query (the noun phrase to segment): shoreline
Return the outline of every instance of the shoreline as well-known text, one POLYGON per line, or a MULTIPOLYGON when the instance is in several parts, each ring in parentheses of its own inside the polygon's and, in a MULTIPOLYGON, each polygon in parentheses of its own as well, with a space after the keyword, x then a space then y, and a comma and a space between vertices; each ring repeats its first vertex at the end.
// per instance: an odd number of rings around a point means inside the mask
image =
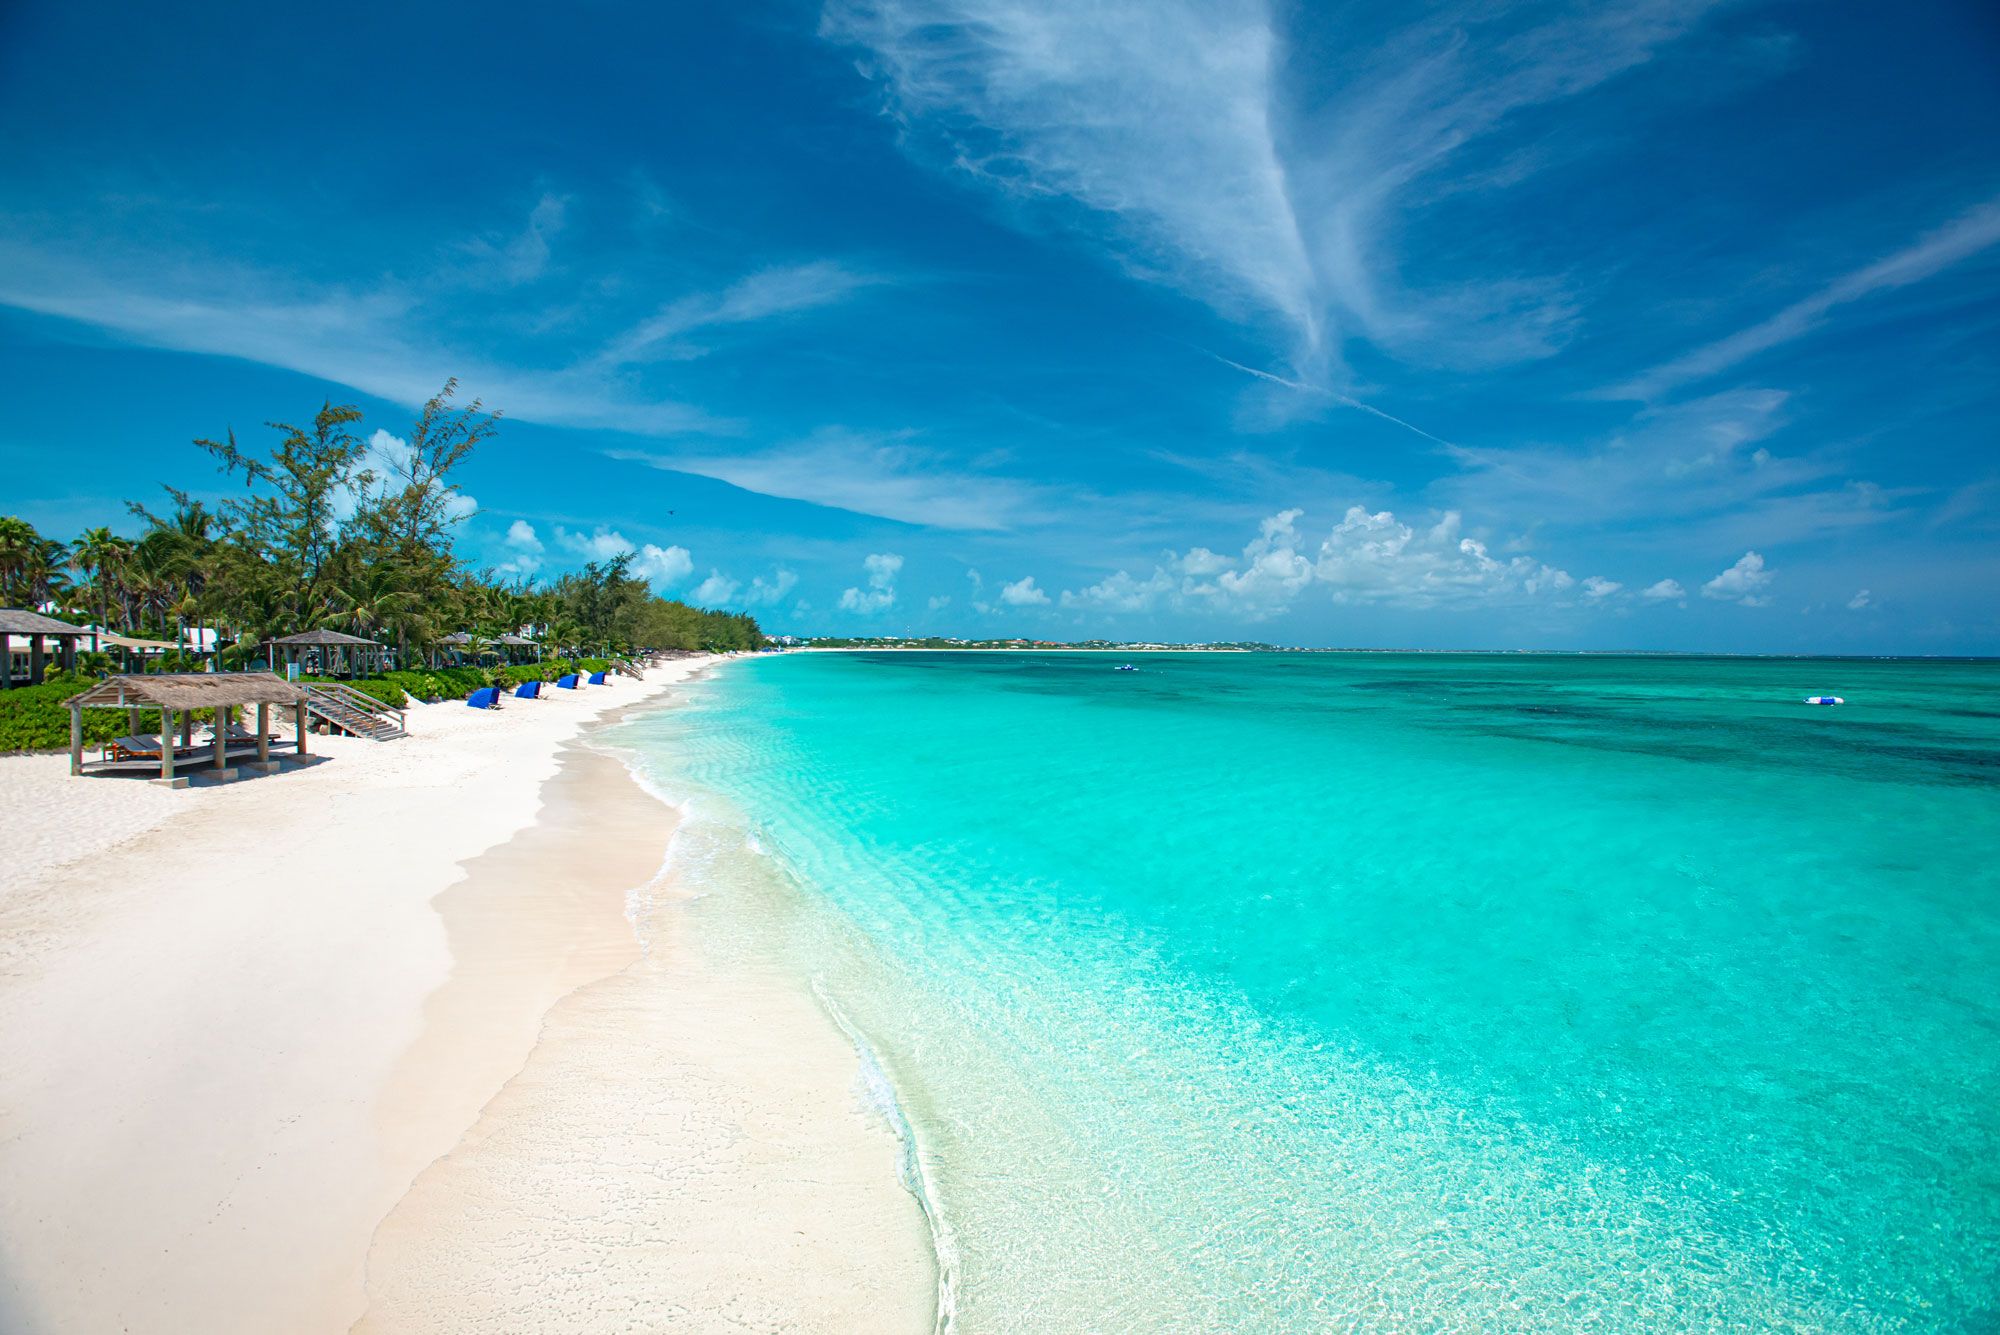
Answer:
MULTIPOLYGON (((497 716, 442 704, 413 710, 411 737, 389 743, 315 737, 320 762, 297 771, 183 792, 68 775, 60 757, 0 757, 1 835, 13 859, 0 907, 0 1135, 0 1222, 11 1244, 0 1278, 0 1325, 24 1331, 82 1329, 258 1331, 468 1329, 461 1311, 427 1325, 421 1295, 466 1220, 435 1208, 436 1189, 518 1141, 514 1166, 569 1168, 577 1136, 632 1112, 615 1098, 568 1123, 522 1093, 561 1058, 619 1072, 621 1030, 647 1011, 603 1003, 641 962, 624 897, 658 873, 673 820, 618 761, 583 738, 622 707, 653 703, 712 659, 671 662, 628 689, 512 705, 497 716)), ((772 981, 699 975, 696 945, 676 940, 672 964, 708 988, 665 1019, 737 990, 735 1018, 777 1013, 791 1045, 752 1047, 738 1078, 773 1105, 821 1113, 802 1142, 854 1158, 847 1229, 885 1211, 883 1188, 915 1214, 887 1156, 886 1128, 866 1123, 851 1089, 859 1058, 817 1010, 800 1022, 772 981), (816 1052, 806 1098, 793 1066, 803 1050, 816 1052)), ((649 1269, 618 1291, 637 1310, 669 1310, 690 1274, 649 1269)), ((698 1231, 675 1244, 712 1259, 788 1245, 752 1232, 729 1240, 698 1231)), ((751 1159, 730 1166, 756 1200, 801 1165, 751 1159)), ((665 1164, 697 1143, 650 1117, 636 1120, 665 1164)), ((564 1313, 599 1271, 550 1269, 564 1313)), ((700 1307, 733 1282, 722 1264, 687 1317, 725 1323, 726 1311, 700 1307)), ((692 1050, 679 1075, 708 1078, 730 1052, 692 1050)), ((891 1263, 886 1288, 923 1288, 891 1263)), ((716 1111, 694 1098, 688 1117, 716 1111)))

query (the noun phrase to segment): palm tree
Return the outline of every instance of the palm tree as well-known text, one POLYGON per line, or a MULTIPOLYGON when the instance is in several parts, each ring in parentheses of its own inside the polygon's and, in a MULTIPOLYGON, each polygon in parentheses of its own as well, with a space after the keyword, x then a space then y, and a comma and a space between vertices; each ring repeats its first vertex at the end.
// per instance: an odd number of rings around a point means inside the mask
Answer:
POLYGON ((39 552, 41 540, 32 525, 14 516, 0 517, 0 599, 10 603, 30 603, 29 572, 32 562, 39 552))
POLYGON ((334 592, 357 633, 374 638, 377 631, 398 613, 414 605, 417 596, 403 587, 396 571, 386 565, 370 564, 339 582, 334 592))
POLYGON ((71 552, 71 562, 85 578, 93 592, 101 629, 110 630, 110 605, 118 574, 133 551, 133 543, 116 535, 106 526, 86 530, 80 537, 71 552))

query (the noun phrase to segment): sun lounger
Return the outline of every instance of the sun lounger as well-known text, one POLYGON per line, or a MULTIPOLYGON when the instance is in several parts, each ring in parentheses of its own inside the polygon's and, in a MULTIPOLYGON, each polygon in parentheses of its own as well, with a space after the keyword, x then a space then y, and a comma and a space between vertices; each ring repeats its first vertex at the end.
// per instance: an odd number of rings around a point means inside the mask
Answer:
POLYGON ((556 683, 558 687, 566 689, 577 689, 579 684, 579 676, 573 673, 560 676, 556 683))
POLYGON ((114 760, 160 760, 162 756, 161 738, 157 735, 133 735, 116 739, 106 745, 114 760))
POLYGON ((491 687, 482 687, 471 692, 467 698, 467 705, 473 708, 489 709, 498 707, 499 688, 491 687))
POLYGON ((520 683, 513 693, 517 698, 530 699, 538 699, 543 682, 537 680, 520 683))
POLYGON ((607 673, 604 671, 600 671, 591 674, 588 679, 590 685, 602 685, 606 684, 607 673))

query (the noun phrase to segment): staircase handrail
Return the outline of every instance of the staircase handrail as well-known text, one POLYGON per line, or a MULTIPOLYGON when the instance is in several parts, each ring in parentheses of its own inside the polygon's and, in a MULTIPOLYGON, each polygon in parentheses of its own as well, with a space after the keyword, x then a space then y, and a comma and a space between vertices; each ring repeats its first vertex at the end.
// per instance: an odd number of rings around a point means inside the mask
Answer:
POLYGON ((386 720, 386 716, 394 714, 398 730, 407 731, 405 709, 394 706, 344 683, 300 683, 310 697, 317 695, 327 696, 355 711, 386 720))

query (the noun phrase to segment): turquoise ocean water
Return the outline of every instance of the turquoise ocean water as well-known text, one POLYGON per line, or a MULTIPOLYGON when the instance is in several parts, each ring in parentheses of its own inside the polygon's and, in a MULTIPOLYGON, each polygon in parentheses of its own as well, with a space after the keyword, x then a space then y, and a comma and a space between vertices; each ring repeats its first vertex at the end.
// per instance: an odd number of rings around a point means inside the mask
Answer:
POLYGON ((688 707, 636 717, 615 736, 688 814, 673 857, 707 893, 690 911, 724 948, 777 956, 808 979, 870 1057, 885 1110, 900 1123, 940 1255, 942 1324, 961 1331, 1980 1331, 2000 1324, 2000 664, 1489 655, 1153 655, 1123 674, 1101 655, 795 654, 732 664, 690 688, 688 707), (1800 704, 1820 691, 1848 697, 1841 709, 1800 704))

